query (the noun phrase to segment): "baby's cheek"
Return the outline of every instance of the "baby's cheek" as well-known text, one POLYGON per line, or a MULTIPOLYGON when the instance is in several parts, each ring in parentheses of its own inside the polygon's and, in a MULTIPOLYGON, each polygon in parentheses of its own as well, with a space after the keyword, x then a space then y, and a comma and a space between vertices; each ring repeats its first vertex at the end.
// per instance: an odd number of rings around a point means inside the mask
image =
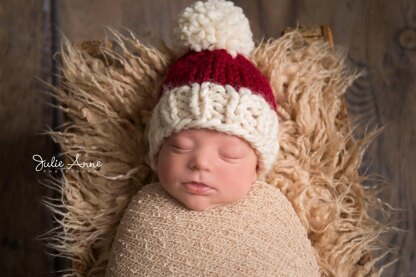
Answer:
POLYGON ((166 152, 162 147, 162 149, 158 158, 157 169, 157 173, 159 178, 161 182, 168 182, 170 178, 171 180, 172 167, 174 163, 171 161, 171 157, 166 152))
POLYGON ((230 182, 234 182, 239 179, 241 179, 242 175, 244 175, 244 173, 239 170, 241 169, 237 168, 234 168, 229 166, 227 167, 223 167, 222 170, 222 175, 230 182))
POLYGON ((250 161, 245 161, 241 163, 236 165, 228 165, 220 167, 220 169, 222 173, 221 174, 230 181, 247 181, 252 179, 253 174, 257 173, 256 172, 256 165, 250 161))
POLYGON ((169 153, 162 154, 158 162, 158 172, 159 180, 166 185, 173 185, 183 179, 186 170, 187 162, 186 155, 180 155, 169 153))
POLYGON ((226 176, 226 183, 228 192, 230 197, 234 198, 236 201, 246 196, 250 189, 253 183, 257 179, 256 173, 256 169, 255 164, 251 163, 246 163, 246 164, 233 168, 229 167, 227 171, 223 174, 226 176))
POLYGON ((239 169, 228 166, 223 166, 219 168, 217 177, 226 188, 231 193, 236 190, 238 190, 242 180, 244 178, 243 174, 239 169))

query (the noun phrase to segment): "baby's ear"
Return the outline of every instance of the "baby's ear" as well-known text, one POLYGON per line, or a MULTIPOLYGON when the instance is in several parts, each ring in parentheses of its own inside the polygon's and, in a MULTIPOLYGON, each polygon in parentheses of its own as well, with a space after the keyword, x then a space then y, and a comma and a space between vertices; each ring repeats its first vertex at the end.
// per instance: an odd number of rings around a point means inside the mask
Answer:
POLYGON ((259 161, 258 157, 257 159, 256 168, 256 178, 257 180, 259 169, 260 171, 259 161))

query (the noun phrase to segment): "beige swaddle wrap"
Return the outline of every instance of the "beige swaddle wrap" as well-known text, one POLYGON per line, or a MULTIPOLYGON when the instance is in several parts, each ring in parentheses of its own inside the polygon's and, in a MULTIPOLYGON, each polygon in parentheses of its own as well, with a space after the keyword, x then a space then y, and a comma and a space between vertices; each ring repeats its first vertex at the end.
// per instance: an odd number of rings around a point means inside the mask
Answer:
POLYGON ((309 276, 319 276, 317 264, 311 244, 301 223, 290 203, 279 190, 263 182, 257 181, 246 198, 236 203, 222 206, 201 212, 190 210, 174 199, 157 183, 146 186, 133 198, 122 219, 114 242, 105 276, 309 276))

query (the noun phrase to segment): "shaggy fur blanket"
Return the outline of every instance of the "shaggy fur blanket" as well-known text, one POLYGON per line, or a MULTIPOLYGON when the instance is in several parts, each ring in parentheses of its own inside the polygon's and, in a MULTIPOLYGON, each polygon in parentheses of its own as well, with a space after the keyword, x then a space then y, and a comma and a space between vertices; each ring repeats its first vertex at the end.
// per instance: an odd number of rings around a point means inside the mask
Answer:
MULTIPOLYGON (((57 219, 60 225, 50 244, 59 254, 70 258, 73 263, 72 274, 86 276, 103 275, 108 262, 109 254, 121 218, 132 198, 143 185, 157 181, 147 162, 146 126, 157 99, 156 93, 168 67, 176 57, 166 48, 149 46, 139 41, 132 35, 126 37, 114 32, 114 40, 77 46, 65 42, 61 52, 63 85, 54 95, 61 102, 60 107, 66 118, 62 131, 48 132, 60 145, 68 161, 74 161, 78 154, 80 160, 88 162, 101 161, 103 165, 99 168, 66 173, 62 179, 57 181, 56 187, 63 197, 49 203, 50 208, 59 215, 57 219)), ((346 65, 344 54, 321 42, 306 44, 298 33, 293 32, 276 39, 260 43, 250 58, 270 81, 279 105, 281 153, 266 181, 279 189, 289 199, 305 229, 316 254, 321 276, 358 276, 375 275, 380 272, 374 265, 377 260, 372 251, 377 245, 381 227, 369 215, 375 199, 372 192, 362 187, 363 177, 357 174, 362 155, 372 136, 359 140, 353 138, 343 95, 351 84, 360 74, 346 65)))

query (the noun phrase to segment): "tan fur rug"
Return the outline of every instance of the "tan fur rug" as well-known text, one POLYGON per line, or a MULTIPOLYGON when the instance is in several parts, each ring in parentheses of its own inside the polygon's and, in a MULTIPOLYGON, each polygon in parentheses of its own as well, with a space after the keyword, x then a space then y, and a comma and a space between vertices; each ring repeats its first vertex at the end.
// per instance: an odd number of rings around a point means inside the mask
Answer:
MULTIPOLYGON (((50 201, 48 205, 58 216, 60 227, 49 244, 61 254, 73 260, 74 270, 73 275, 90 276, 103 275, 111 246, 120 219, 126 206, 139 188, 156 179, 147 163, 146 125, 156 101, 155 96, 167 68, 174 58, 168 50, 161 50, 142 44, 131 34, 127 38, 114 32, 114 40, 74 47, 68 42, 64 43, 61 54, 63 87, 56 90, 56 96, 67 119, 62 132, 48 132, 60 144, 68 161, 74 160, 79 153, 79 160, 93 162, 100 160, 103 164, 102 168, 68 172, 55 186, 64 196, 56 201, 50 201)), ((316 251, 322 276, 367 276, 380 274, 382 270, 374 267, 379 257, 374 257, 373 252, 380 245, 378 239, 383 230, 380 224, 369 216, 369 211, 375 207, 375 197, 372 192, 364 190, 361 184, 364 178, 357 174, 364 150, 372 138, 371 134, 359 141, 353 138, 343 94, 360 73, 345 66, 345 55, 319 42, 304 46, 300 34, 292 32, 280 38, 261 43, 250 58, 270 80, 279 104, 281 150, 280 155, 267 181, 279 188, 288 197, 306 229, 316 251)))

